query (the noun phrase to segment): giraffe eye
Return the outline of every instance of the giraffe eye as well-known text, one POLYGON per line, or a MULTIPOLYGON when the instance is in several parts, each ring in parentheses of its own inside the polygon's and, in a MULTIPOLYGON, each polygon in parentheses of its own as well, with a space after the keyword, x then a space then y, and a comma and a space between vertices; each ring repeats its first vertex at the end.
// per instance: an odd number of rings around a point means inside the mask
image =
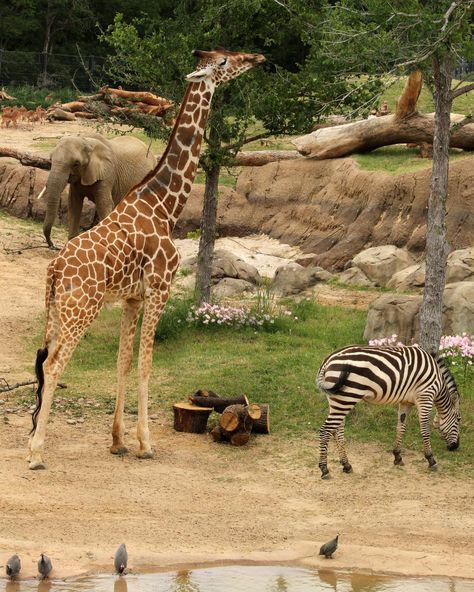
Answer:
POLYGON ((227 63, 227 58, 222 58, 218 61, 218 65, 222 67, 223 66, 227 63))

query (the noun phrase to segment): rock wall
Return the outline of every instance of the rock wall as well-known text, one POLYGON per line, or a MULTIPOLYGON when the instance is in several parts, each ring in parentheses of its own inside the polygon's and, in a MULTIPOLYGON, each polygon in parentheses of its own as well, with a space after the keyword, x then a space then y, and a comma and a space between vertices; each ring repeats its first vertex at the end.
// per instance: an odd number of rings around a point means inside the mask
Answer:
MULTIPOLYGON (((407 248, 415 255, 420 255, 425 247, 427 203, 431 173, 430 169, 394 176, 384 173, 361 170, 352 158, 320 161, 307 159, 271 163, 262 167, 245 167, 238 179, 236 191, 225 189, 220 196, 218 218, 220 235, 241 235, 262 232, 291 245, 299 245, 305 252, 317 254, 312 263, 326 269, 339 270, 359 252, 369 247, 390 244, 407 248)), ((448 210, 448 237, 453 250, 474 245, 474 156, 451 163, 448 210)), ((201 208, 192 200, 202 196, 195 193, 186 206, 178 228, 198 226, 201 208)))

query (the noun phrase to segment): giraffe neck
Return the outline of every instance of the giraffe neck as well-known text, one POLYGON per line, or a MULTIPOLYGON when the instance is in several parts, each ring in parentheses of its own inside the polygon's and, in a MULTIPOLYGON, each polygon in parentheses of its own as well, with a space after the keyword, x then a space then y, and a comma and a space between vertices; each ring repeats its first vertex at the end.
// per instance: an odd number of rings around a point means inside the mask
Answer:
POLYGON ((214 85, 206 81, 189 83, 166 149, 155 169, 147 176, 137 189, 137 194, 139 198, 155 201, 166 214, 171 228, 173 228, 188 198, 195 177, 202 144, 204 129, 208 118, 212 96, 214 91, 214 85))

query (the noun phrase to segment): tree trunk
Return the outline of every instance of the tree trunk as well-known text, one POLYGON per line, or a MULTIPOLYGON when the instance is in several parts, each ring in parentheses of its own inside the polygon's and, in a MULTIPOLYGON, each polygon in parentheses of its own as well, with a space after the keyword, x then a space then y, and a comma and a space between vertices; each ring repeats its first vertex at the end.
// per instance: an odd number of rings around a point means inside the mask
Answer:
MULTIPOLYGON (((211 276, 216 230, 218 191, 218 186, 220 171, 220 166, 213 163, 206 167, 206 176, 203 209, 201 221, 201 232, 197 262, 196 287, 196 298, 199 304, 211 301, 211 276)), ((214 148, 220 148, 220 141, 217 135, 215 128, 211 127, 210 134, 210 142, 214 148)))
POLYGON ((426 276, 423 300, 420 312, 420 345, 428 351, 434 353, 438 352, 442 329, 442 302, 445 283, 447 260, 449 248, 446 238, 446 202, 448 193, 449 152, 450 134, 450 114, 452 102, 451 92, 452 70, 449 56, 444 56, 440 59, 436 55, 433 59, 433 66, 435 89, 435 124, 433 144, 433 158, 431 187, 428 205, 428 215, 426 249, 426 276))

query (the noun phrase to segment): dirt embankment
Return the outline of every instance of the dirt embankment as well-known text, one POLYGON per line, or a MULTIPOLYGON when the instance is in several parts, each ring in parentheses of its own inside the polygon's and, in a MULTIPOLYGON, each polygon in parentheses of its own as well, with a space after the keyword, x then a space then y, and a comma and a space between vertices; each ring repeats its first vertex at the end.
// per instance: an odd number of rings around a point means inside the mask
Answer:
MULTIPOLYGON (((235 192, 225 188, 220 194, 219 207, 219 231, 221 235, 242 236, 251 233, 262 232, 291 245, 298 245, 303 251, 317 254, 313 262, 327 269, 339 270, 359 252, 367 247, 389 244, 407 248, 416 254, 424 251, 426 232, 426 215, 431 173, 430 169, 394 176, 384 173, 361 170, 353 159, 348 158, 323 161, 305 159, 272 163, 262 167, 246 167, 239 177, 235 192)), ((448 214, 447 218, 448 238, 454 250, 474 245, 474 157, 453 163, 450 167, 448 214)), ((201 207, 200 194, 195 193, 189 201, 179 222, 178 228, 196 227, 199 223, 201 207)))

